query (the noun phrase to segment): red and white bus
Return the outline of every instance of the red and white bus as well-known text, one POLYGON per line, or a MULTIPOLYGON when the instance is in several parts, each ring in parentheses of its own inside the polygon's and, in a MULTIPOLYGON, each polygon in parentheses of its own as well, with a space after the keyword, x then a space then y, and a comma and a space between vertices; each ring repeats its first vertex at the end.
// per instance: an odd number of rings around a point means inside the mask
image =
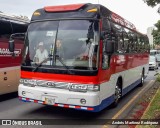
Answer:
MULTIPOLYGON (((85 110, 95 112, 101 111, 106 107, 112 104, 115 106, 118 104, 120 98, 128 92, 138 85, 143 86, 144 79, 148 72, 149 44, 147 36, 138 32, 133 24, 99 4, 73 4, 75 5, 51 6, 36 10, 33 14, 27 33, 25 43, 26 50, 25 51, 24 60, 21 67, 21 78, 19 88, 19 99, 26 102, 32 102, 55 106, 67 108, 72 108, 80 110, 85 110), (37 48, 39 48, 42 43, 45 48, 46 57, 42 55, 44 59, 40 62, 35 61, 35 57, 37 57, 38 52, 37 48), (59 39, 61 42, 61 48, 58 48, 57 43, 59 39)), ((10 43, 10 48, 13 49, 13 43, 10 43)))
POLYGON ((8 46, 8 42, 11 34, 14 33, 23 33, 27 31, 27 24, 30 23, 26 20, 18 19, 13 16, 7 14, 1 13, 0 14, 0 84, 0 95, 12 92, 18 91, 18 88, 20 76, 20 67, 22 59, 22 50, 24 45, 23 40, 24 39, 20 40, 20 38, 16 39, 15 40, 15 52, 14 50, 15 57, 12 57, 12 53, 9 51, 8 46))

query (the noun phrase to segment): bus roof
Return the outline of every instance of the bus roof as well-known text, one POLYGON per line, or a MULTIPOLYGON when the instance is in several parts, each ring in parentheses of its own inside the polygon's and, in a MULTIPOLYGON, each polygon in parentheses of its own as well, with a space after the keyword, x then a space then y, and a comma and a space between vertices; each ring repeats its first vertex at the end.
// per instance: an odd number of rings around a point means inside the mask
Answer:
POLYGON ((18 16, 11 15, 3 13, 0 13, 0 20, 7 20, 15 22, 22 24, 26 24, 30 22, 30 20, 18 17, 18 16))
POLYGON ((107 8, 102 5, 98 4, 95 4, 87 3, 85 4, 76 4, 66 5, 52 6, 48 6, 37 10, 33 13, 31 21, 39 20, 43 20, 64 19, 76 19, 81 18, 79 19, 86 18, 90 18, 99 19, 103 17, 105 17, 113 21, 114 22, 132 30, 138 32, 136 33, 143 34, 139 32, 136 29, 135 25, 130 22, 119 15, 111 11, 107 8))

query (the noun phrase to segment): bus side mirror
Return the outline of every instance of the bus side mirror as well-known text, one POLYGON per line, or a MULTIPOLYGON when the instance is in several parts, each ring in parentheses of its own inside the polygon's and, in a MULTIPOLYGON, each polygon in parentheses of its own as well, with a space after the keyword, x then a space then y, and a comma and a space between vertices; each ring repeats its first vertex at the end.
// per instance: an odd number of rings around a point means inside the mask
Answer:
POLYGON ((9 42, 9 51, 12 52, 13 52, 13 56, 14 56, 14 52, 15 46, 14 39, 23 40, 24 40, 25 34, 26 33, 13 33, 15 34, 11 34, 9 42))
POLYGON ((105 42, 105 52, 110 54, 114 52, 114 41, 107 40, 103 41, 105 42))
POLYGON ((10 38, 9 43, 9 51, 14 53, 15 46, 14 41, 12 38, 10 38))

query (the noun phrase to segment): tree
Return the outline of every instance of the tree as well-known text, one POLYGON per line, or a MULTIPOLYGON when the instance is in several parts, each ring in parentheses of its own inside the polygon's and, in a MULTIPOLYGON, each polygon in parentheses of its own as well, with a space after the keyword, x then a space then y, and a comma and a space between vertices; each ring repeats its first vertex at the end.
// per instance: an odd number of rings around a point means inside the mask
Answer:
MULTIPOLYGON (((159 19, 155 25, 153 25, 157 28, 152 31, 153 39, 153 43, 156 45, 160 45, 160 21, 159 19)), ((160 4, 160 0, 142 0, 149 6, 154 7, 158 4, 160 4)), ((160 15, 160 8, 159 6, 158 12, 160 15)))
POLYGON ((157 28, 152 31, 153 39, 154 44, 159 45, 160 45, 160 20, 158 20, 158 21, 154 26, 157 28))
POLYGON ((142 0, 149 6, 154 7, 158 4, 160 4, 160 0, 142 0))

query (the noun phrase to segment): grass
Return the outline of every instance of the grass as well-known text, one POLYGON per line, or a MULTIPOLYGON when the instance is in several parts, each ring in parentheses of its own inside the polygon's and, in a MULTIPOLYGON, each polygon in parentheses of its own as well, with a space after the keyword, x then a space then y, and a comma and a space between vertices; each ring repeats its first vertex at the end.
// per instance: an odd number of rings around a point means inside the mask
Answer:
POLYGON ((160 82, 160 74, 159 73, 155 75, 157 75, 156 81, 160 82))

